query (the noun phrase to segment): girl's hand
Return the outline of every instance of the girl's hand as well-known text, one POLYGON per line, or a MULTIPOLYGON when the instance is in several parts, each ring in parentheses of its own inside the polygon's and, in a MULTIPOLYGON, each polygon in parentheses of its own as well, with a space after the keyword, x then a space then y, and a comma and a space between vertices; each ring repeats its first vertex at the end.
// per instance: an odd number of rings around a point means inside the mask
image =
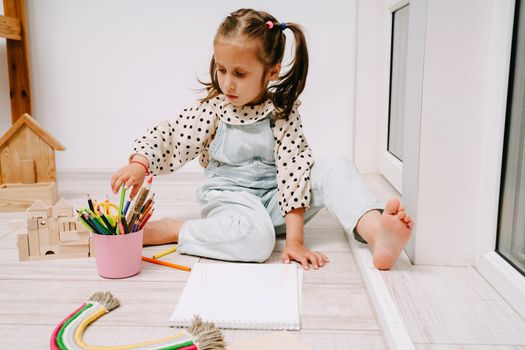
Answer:
POLYGON ((139 164, 132 163, 121 168, 116 172, 113 175, 111 179, 111 187, 114 194, 118 193, 123 183, 126 189, 133 188, 130 194, 130 199, 134 198, 141 186, 144 181, 145 177, 147 173, 145 168, 139 164))
POLYGON ((305 270, 309 270, 309 264, 311 264, 316 271, 320 267, 322 267, 329 262, 328 258, 323 253, 317 252, 312 251, 305 247, 302 243, 295 241, 287 241, 283 252, 281 256, 282 262, 286 263, 290 263, 291 259, 301 263, 301 264, 305 270))

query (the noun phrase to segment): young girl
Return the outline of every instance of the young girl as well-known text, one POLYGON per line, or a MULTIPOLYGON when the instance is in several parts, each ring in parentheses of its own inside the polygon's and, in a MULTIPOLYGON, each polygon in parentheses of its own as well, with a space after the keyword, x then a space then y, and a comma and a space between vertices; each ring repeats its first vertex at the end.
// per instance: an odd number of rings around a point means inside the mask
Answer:
POLYGON ((263 262, 269 257, 274 248, 276 234, 286 233, 286 243, 281 258, 283 262, 299 261, 307 270, 311 264, 315 270, 329 262, 324 254, 312 251, 303 245, 303 227, 323 206, 336 216, 347 233, 355 230, 372 248, 375 267, 389 269, 399 256, 409 237, 413 223, 398 200, 393 197, 383 209, 363 182, 353 163, 341 157, 332 157, 314 162, 307 142, 302 132, 298 98, 305 86, 308 68, 308 53, 303 31, 298 24, 279 22, 269 13, 242 8, 228 16, 219 27, 214 40, 214 52, 210 65, 211 82, 206 84, 207 96, 193 106, 186 109, 174 120, 161 122, 135 141, 129 164, 118 170, 110 181, 115 194, 123 183, 126 188, 133 187, 131 197, 135 195, 147 174, 160 175, 175 171, 199 155, 200 163, 205 169, 206 179, 197 192, 198 198, 203 205, 201 218, 184 222, 168 219, 147 223, 144 233, 144 245, 178 242, 178 252, 224 260, 263 262), (290 30, 294 36, 295 51, 290 71, 280 75, 285 46, 285 30, 290 30))

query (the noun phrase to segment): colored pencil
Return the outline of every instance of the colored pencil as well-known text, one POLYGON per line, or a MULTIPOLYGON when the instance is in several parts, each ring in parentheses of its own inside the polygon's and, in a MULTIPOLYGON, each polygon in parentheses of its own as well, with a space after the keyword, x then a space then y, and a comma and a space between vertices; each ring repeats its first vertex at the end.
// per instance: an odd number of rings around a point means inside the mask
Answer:
POLYGON ((141 209, 141 211, 139 212, 143 213, 150 209, 153 204, 155 195, 155 193, 153 193, 151 197, 147 200, 141 209))
POLYGON ((141 218, 139 218, 139 226, 143 226, 143 223, 151 217, 154 211, 154 209, 153 209, 150 211, 145 215, 141 216, 141 218))
POLYGON ((123 213, 125 199, 126 189, 124 183, 121 188, 120 203, 119 202, 118 216, 119 220, 122 216, 122 212, 123 213))
POLYGON ((130 205, 131 201, 129 200, 128 200, 125 205, 123 212, 124 217, 126 215, 130 205))
POLYGON ((152 211, 153 213, 152 205, 153 207, 153 202, 151 202, 151 203, 146 210, 142 213, 141 214, 139 220, 142 221, 143 221, 145 217, 147 217, 152 211))
POLYGON ((142 256, 142 260, 148 262, 161 265, 170 267, 175 268, 181 270, 187 271, 191 271, 191 268, 186 266, 176 264, 150 258, 142 256))
POLYGON ((139 222, 141 222, 152 212, 153 202, 151 202, 151 203, 139 216, 139 222))
POLYGON ((164 256, 174 252, 177 250, 177 247, 174 247, 155 255, 153 255, 153 259, 157 259, 164 256))
MULTIPOLYGON (((103 223, 99 216, 97 215, 87 215, 91 222, 97 227, 101 234, 110 234, 110 232, 103 223)), ((86 210, 89 212, 89 211, 87 208, 86 210)))
POLYGON ((121 217, 120 220, 121 225, 122 223, 122 228, 125 230, 121 233, 124 234, 130 233, 128 226, 124 217, 121 217))
POLYGON ((94 231, 93 232, 101 234, 109 234, 109 231, 95 218, 90 217, 87 213, 83 213, 85 219, 91 223, 92 225, 96 227, 96 230, 94 231))
POLYGON ((95 210, 93 204, 93 202, 89 194, 87 194, 88 200, 88 204, 91 211, 94 212, 95 210))
POLYGON ((152 176, 150 176, 148 180, 144 183, 140 190, 129 214, 128 215, 127 222, 128 224, 132 224, 138 218, 140 214, 140 210, 144 204, 149 193, 149 191, 152 181, 152 176))
POLYGON ((108 219, 108 218, 104 212, 99 207, 100 217, 104 223, 105 225, 109 230, 112 234, 115 233, 115 229, 108 219))
POLYGON ((143 228, 152 215, 154 211, 154 209, 152 209, 144 219, 143 217, 143 220, 139 222, 139 230, 143 228))
POLYGON ((122 224, 122 222, 120 219, 118 222, 119 231, 117 231, 117 234, 125 234, 125 230, 122 224))
POLYGON ((77 211, 79 213, 79 217, 83 223, 85 225, 91 230, 89 231, 96 232, 97 230, 97 228, 79 212, 77 211))
POLYGON ((131 232, 136 232, 138 230, 139 226, 139 220, 137 219, 133 225, 132 228, 131 232))
POLYGON ((92 217, 98 217, 97 213, 96 215, 95 212, 90 209, 86 208, 85 211, 92 217))

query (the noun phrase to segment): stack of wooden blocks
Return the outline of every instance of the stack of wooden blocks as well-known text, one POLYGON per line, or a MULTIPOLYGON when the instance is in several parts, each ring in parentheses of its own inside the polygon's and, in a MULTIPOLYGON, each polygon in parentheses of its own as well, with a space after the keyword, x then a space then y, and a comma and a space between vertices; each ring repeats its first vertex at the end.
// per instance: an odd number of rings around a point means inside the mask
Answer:
POLYGON ((27 233, 18 234, 17 241, 20 261, 65 258, 76 258, 94 256, 94 252, 90 237, 90 233, 88 229, 82 225, 78 218, 74 213, 73 208, 65 199, 60 199, 54 206, 50 206, 39 200, 35 201, 31 207, 27 209, 27 233))

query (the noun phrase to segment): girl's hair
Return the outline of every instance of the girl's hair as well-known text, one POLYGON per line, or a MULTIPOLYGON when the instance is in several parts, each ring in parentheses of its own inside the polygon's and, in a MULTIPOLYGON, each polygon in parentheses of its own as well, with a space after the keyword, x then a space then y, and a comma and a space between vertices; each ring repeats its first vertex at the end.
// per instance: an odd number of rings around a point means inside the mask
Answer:
MULTIPOLYGON (((304 89, 308 70, 308 54, 305 36, 301 27, 297 24, 288 22, 280 23, 271 15, 265 12, 251 9, 239 9, 226 17, 219 27, 214 40, 215 44, 221 38, 243 37, 260 41, 260 50, 256 53, 257 57, 264 67, 263 79, 269 69, 282 61, 284 55, 286 40, 283 30, 287 28, 294 33, 295 53, 289 70, 268 88, 269 96, 277 110, 276 118, 287 118, 291 111, 295 102, 304 89), (272 22, 273 26, 267 24, 268 21, 272 22)), ((209 94, 201 101, 206 101, 222 93, 217 78, 217 67, 213 56, 210 63, 210 69, 211 83, 202 83, 209 94)))

